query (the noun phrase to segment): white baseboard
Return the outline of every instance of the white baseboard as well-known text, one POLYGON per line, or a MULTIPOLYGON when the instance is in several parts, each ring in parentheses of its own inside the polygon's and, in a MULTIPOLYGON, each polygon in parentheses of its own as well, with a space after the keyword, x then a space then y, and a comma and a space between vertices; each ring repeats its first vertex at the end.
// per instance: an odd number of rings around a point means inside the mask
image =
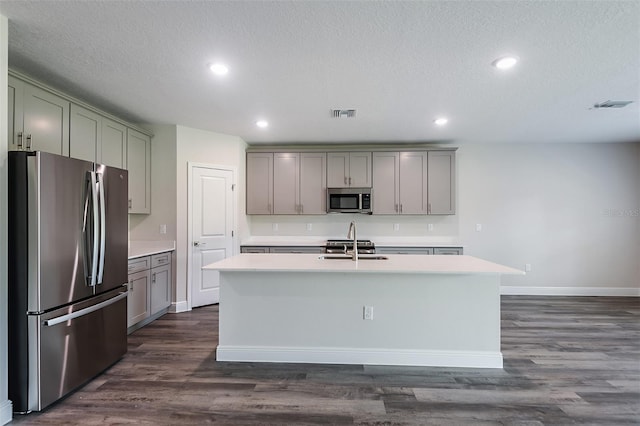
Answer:
POLYGON ((170 313, 178 313, 185 312, 189 311, 187 301, 182 301, 178 302, 173 302, 169 310, 170 313))
POLYGON ((12 420, 12 403, 9 399, 4 401, 0 402, 0 425, 4 425, 8 423, 12 420))
POLYGON ((503 355, 499 352, 445 351, 398 350, 376 349, 342 348, 316 348, 229 346, 222 346, 218 345, 216 355, 217 361, 262 362, 293 363, 353 364, 379 365, 420 366, 449 367, 489 368, 503 368, 503 355))
POLYGON ((640 297, 640 288, 621 288, 599 287, 528 287, 506 286, 501 286, 500 291, 502 295, 521 295, 544 296, 606 296, 629 297, 640 297))

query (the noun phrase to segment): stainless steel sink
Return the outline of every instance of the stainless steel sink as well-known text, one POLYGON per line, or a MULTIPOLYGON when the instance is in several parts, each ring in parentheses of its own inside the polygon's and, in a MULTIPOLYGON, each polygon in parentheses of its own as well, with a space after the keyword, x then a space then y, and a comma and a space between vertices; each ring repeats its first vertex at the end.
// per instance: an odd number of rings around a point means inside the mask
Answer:
MULTIPOLYGON (((325 260, 352 260, 352 255, 321 255, 318 259, 325 260)), ((374 255, 359 255, 357 260, 388 260, 388 257, 384 256, 374 255)))

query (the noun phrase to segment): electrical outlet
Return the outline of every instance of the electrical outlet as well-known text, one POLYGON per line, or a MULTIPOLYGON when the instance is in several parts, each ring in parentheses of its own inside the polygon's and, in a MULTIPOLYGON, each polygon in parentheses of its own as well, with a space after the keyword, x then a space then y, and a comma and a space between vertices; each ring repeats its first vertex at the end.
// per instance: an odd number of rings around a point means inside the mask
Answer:
POLYGON ((306 226, 306 230, 308 231, 312 231, 312 223, 307 223, 306 226))
POLYGON ((531 264, 527 264, 529 263, 525 264, 525 272, 530 272, 531 270, 531 264))
POLYGON ((273 223, 272 226, 272 230, 274 231, 278 231, 279 226, 278 223, 273 223))
POLYGON ((434 227, 434 225, 430 223, 429 225, 428 223, 428 231, 433 231, 434 227))
POLYGON ((476 224, 476 230, 477 232, 481 232, 482 230, 482 224, 476 224))
POLYGON ((159 233, 162 234, 166 234, 167 232, 167 225, 165 224, 161 224, 159 227, 159 233))
POLYGON ((399 223, 395 223, 393 227, 394 229, 394 231, 399 231, 400 225, 399 223))
POLYGON ((373 306, 366 306, 366 304, 363 308, 363 319, 366 320, 373 320, 373 306))

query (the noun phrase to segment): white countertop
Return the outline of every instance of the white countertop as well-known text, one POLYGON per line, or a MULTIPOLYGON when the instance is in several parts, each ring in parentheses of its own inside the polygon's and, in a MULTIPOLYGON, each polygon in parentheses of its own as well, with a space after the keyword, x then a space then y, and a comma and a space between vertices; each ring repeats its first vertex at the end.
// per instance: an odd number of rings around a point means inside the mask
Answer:
POLYGON ((318 254, 240 254, 209 265, 202 268, 221 271, 266 272, 310 272, 379 273, 410 274, 492 274, 525 275, 523 271, 494 263, 470 256, 462 255, 457 256, 437 255, 426 256, 422 255, 387 255, 388 260, 365 260, 361 259, 357 262, 350 260, 336 260, 320 259, 318 254))
POLYGON ((168 241, 129 241, 128 254, 128 258, 131 259, 139 257, 147 256, 165 252, 175 250, 175 241, 172 240, 168 241))
MULTIPOLYGON (((367 239, 372 241, 378 247, 465 247, 460 243, 453 238, 447 237, 388 237, 362 236, 362 239, 367 239)), ((327 239, 347 239, 343 236, 332 237, 320 236, 254 236, 242 241, 241 245, 246 246, 325 246, 327 239)))

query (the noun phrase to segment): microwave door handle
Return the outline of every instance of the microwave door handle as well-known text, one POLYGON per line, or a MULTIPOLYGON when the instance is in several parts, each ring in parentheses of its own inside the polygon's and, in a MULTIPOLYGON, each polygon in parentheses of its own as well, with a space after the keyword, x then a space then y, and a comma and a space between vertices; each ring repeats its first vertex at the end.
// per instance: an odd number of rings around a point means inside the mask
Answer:
POLYGON ((99 210, 100 220, 99 233, 100 237, 99 242, 100 246, 99 253, 97 284, 102 284, 104 271, 105 252, 106 240, 106 225, 105 223, 106 211, 104 189, 103 173, 96 173, 98 185, 99 203, 99 210))
POLYGON ((358 209, 361 210, 362 210, 363 206, 362 195, 361 191, 359 194, 358 192, 358 209))

